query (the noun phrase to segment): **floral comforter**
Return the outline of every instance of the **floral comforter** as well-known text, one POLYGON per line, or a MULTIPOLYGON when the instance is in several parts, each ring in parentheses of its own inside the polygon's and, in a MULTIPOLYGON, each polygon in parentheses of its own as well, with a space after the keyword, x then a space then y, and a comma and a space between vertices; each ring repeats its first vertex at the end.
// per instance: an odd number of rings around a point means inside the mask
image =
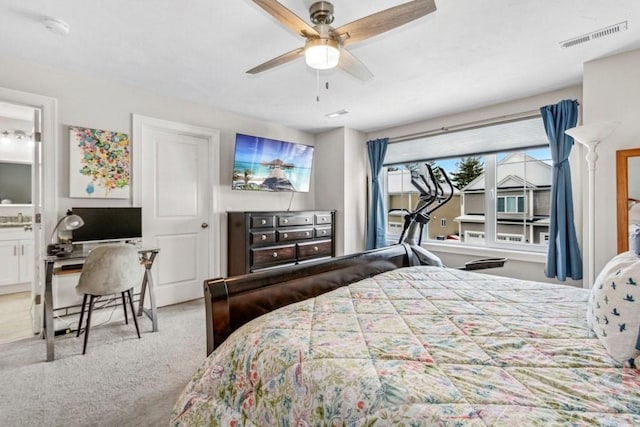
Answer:
POLYGON ((326 294, 285 307, 254 320, 237 331, 212 353, 192 378, 173 409, 171 425, 272 426, 402 426, 453 425, 458 426, 515 425, 640 425, 640 372, 617 365, 588 328, 585 319, 588 291, 567 286, 543 284, 438 267, 409 267, 387 272, 326 294))

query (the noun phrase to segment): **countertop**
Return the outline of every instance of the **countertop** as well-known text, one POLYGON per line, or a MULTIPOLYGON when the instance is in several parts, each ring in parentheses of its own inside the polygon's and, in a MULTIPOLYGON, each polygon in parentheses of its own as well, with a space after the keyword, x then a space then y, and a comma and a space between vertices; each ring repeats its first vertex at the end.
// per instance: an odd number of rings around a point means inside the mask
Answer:
POLYGON ((30 226, 33 224, 30 222, 24 222, 20 223, 16 222, 0 222, 0 228, 18 228, 20 227, 24 228, 26 226, 30 226))

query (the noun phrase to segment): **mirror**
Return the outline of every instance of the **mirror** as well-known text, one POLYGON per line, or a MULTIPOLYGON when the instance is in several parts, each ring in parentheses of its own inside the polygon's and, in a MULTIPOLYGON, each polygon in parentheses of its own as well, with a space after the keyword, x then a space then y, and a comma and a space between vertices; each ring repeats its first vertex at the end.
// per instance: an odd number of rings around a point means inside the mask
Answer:
POLYGON ((19 204, 23 205, 32 203, 32 169, 31 164, 6 162, 0 160, 0 204, 4 205, 9 204, 19 204))
POLYGON ((640 224, 640 148, 635 149, 619 150, 616 153, 616 170, 617 176, 616 180, 617 190, 617 244, 618 254, 629 250, 629 224, 640 224))
POLYGON ((0 204, 3 208, 2 215, 6 214, 4 207, 8 205, 30 205, 32 201, 32 167, 34 156, 34 144, 33 140, 34 126, 34 108, 5 102, 0 102, 0 204))

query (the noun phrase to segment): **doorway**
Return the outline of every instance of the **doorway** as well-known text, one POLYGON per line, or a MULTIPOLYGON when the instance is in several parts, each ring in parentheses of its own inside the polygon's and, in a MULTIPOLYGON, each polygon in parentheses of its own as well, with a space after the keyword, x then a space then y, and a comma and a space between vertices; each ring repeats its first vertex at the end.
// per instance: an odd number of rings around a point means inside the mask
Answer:
MULTIPOLYGON (((18 294, 18 301, 6 302, 6 307, 0 307, 0 312, 11 311, 9 305, 14 306, 21 315, 27 315, 31 328, 25 327, 26 336, 33 336, 41 331, 44 293, 43 274, 44 264, 43 260, 44 234, 52 229, 56 219, 55 152, 56 146, 55 131, 57 124, 57 101, 53 98, 0 87, 0 117, 4 118, 0 132, 0 136, 10 138, 0 140, 0 145, 7 147, 15 142, 26 142, 29 146, 30 160, 16 161, 16 157, 10 157, 14 161, 8 163, 31 163, 30 203, 16 203, 28 201, 19 194, 3 196, 7 201, 3 204, 0 198, 0 216, 9 217, 3 231, 4 243, 1 247, 4 253, 0 254, 0 262, 7 259, 13 260, 9 267, 1 270, 4 274, 0 291, 0 295, 18 294), (24 128, 20 128, 20 122, 31 122, 24 128)), ((17 328, 8 323, 12 321, 0 319, 0 329, 9 328, 17 328)), ((12 342, 14 338, 0 338, 12 342)), ((23 177, 19 181, 23 183, 28 179, 23 177)))
POLYGON ((34 303, 35 298, 33 282, 35 276, 33 220, 34 216, 34 197, 39 197, 34 184, 38 176, 38 164, 35 154, 35 147, 37 138, 35 121, 40 115, 34 107, 7 102, 0 101, 0 333, 0 344, 30 337, 34 335, 34 303))

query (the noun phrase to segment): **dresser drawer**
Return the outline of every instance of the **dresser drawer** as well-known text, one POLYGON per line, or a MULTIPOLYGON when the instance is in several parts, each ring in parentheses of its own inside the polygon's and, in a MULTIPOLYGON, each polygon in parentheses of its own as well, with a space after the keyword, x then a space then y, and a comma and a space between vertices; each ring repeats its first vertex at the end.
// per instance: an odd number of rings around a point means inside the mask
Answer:
POLYGON ((283 230, 277 231, 278 241, 290 241, 306 239, 312 239, 314 235, 314 230, 311 228, 307 228, 303 229, 283 230))
POLYGON ((315 224, 318 225, 327 224, 331 224, 332 222, 332 215, 330 214, 316 214, 315 217, 315 224))
POLYGON ((261 249, 251 249, 252 263, 254 266, 271 264, 296 260, 296 249, 295 245, 287 245, 285 246, 277 246, 261 249))
POLYGON ((278 226, 289 226, 308 225, 312 225, 314 218, 313 214, 300 214, 302 215, 282 216, 277 217, 278 226))
POLYGON ((276 232, 273 230, 265 230, 263 231, 253 231, 250 233, 251 239, 251 244, 272 243, 276 241, 276 232))
POLYGON ((330 237, 332 234, 332 227, 328 226, 329 227, 316 227, 314 232, 315 236, 315 238, 330 237))
POLYGON ((298 259, 302 260, 307 259, 313 258, 320 257, 332 256, 332 240, 324 240, 322 241, 318 241, 301 243, 297 244, 298 259))
POLYGON ((274 227, 274 217, 272 216, 251 216, 250 227, 253 228, 270 228, 274 227))

